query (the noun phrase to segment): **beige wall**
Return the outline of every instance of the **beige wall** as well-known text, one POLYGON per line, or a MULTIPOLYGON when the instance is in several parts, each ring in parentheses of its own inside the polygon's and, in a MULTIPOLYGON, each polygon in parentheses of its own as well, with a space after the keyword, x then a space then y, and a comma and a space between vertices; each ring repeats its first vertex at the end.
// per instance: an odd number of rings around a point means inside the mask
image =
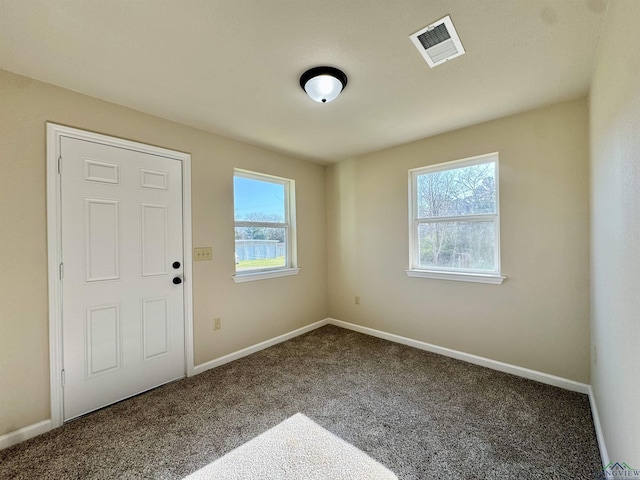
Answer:
POLYGON ((590 98, 591 108, 591 252, 592 283, 591 288, 592 343, 597 352, 592 359, 592 383, 607 449, 611 461, 625 462, 635 468, 640 468, 640 185, 640 49, 640 3, 636 0, 616 0, 611 2, 597 60, 590 98))
POLYGON ((191 153, 193 161, 193 246, 213 246, 214 261, 193 263, 196 365, 329 316, 404 336, 588 383, 589 379, 588 113, 585 98, 471 127, 336 164, 326 170, 322 167, 227 139, 12 74, 0 71, 0 308, 0 435, 49 417, 48 338, 46 261, 45 124, 46 120, 191 153), (407 169, 499 150, 503 272, 508 278, 501 286, 408 278, 407 169), (234 269, 232 174, 234 166, 296 179, 300 276, 236 284, 230 279, 234 269), (224 328, 214 333, 210 321, 221 316, 224 328), (361 306, 354 305, 354 295, 361 296, 361 306))
POLYGON ((589 241, 588 196, 588 112, 586 99, 579 99, 426 139, 333 165, 327 171, 329 313, 331 317, 442 346, 587 383, 589 379, 589 241), (500 152, 500 171, 502 272, 509 277, 501 286, 406 277, 405 270, 408 266, 408 169, 488 153, 500 152), (361 305, 355 305, 355 295, 361 296, 361 305))
POLYGON ((0 435, 49 418, 48 314, 45 167, 45 122, 49 121, 192 153, 193 246, 213 246, 213 261, 194 263, 194 317, 196 365, 325 318, 327 314, 325 227, 325 192, 324 167, 237 142, 9 73, 0 70, 0 338, 0 435), (239 284, 233 283, 234 250, 232 179, 234 166, 295 179, 297 190, 298 259, 301 275, 239 284), (214 332, 212 326, 213 317, 222 317, 222 329, 214 332))

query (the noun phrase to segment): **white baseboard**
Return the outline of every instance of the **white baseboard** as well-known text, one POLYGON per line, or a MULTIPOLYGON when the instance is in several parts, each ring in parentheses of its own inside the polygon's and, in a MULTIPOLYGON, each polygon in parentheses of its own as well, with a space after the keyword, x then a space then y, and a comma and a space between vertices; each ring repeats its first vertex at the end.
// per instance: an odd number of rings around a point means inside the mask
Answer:
POLYGON ((195 375, 249 355, 272 346, 321 327, 328 323, 328 319, 324 319, 292 331, 254 345, 223 356, 207 362, 194 366, 193 375, 195 375))
POLYGON ((578 382, 564 378, 474 355, 446 348, 366 327, 334 319, 329 317, 326 323, 409 346, 439 354, 482 366, 540 382, 546 384, 588 395, 593 420, 603 468, 607 466, 610 462, 600 421, 595 398, 591 385, 578 382))
MULTIPOLYGON (((326 318, 303 327, 218 358, 195 366, 192 375, 195 375, 249 355, 329 324, 416 348, 511 374, 580 393, 588 394, 603 466, 609 464, 609 459, 602 432, 594 395, 590 385, 537 371, 458 351, 347 322, 331 318, 326 318)), ((47 432, 52 429, 52 420, 48 419, 0 436, 0 450, 47 432)))
POLYGON ((326 323, 409 346, 450 357, 496 370, 504 372, 568 390, 588 395, 595 431, 603 468, 607 466, 610 462, 600 421, 594 393, 590 385, 537 371, 458 351, 446 348, 366 327, 334 319, 329 317, 326 323))
POLYGON ((471 354, 443 347, 362 326, 330 318, 327 323, 344 328, 405 345, 489 368, 540 382, 546 384, 581 393, 588 394, 589 390, 589 385, 549 374, 471 354))
POLYGON ((600 421, 595 397, 593 390, 591 386, 589 386, 588 393, 591 409, 596 435, 597 443, 598 443, 603 467, 606 467, 610 462, 600 421))
POLYGON ((447 348, 351 323, 331 318, 327 318, 284 334, 204 363, 194 367, 194 375, 238 359, 329 324, 361 333, 453 358, 536 381, 568 390, 589 395, 590 386, 586 384, 534 370, 447 348))
POLYGON ((0 436, 0 450, 10 447, 16 444, 52 430, 52 421, 48 419, 43 421, 27 426, 0 436))

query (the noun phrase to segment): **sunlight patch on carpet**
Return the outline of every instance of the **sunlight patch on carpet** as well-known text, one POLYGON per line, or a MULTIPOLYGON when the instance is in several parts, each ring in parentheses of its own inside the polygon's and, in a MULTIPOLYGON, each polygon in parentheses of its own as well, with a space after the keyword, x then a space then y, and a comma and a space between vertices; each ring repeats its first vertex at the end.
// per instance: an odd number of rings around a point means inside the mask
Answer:
POLYGON ((301 413, 298 413, 199 470, 188 476, 185 480, 194 480, 217 479, 221 480, 282 479, 326 480, 341 479, 398 480, 398 476, 357 448, 351 445, 320 426, 301 413))

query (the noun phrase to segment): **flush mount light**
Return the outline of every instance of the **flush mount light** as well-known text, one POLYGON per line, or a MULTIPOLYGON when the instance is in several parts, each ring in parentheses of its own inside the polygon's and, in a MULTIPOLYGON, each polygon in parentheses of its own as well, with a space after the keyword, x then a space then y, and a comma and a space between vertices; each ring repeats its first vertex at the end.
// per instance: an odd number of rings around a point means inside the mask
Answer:
POLYGON ((330 102, 336 98, 347 85, 347 77, 345 73, 336 68, 325 66, 318 66, 305 71, 300 78, 300 84, 303 89, 315 102, 324 103, 330 102))

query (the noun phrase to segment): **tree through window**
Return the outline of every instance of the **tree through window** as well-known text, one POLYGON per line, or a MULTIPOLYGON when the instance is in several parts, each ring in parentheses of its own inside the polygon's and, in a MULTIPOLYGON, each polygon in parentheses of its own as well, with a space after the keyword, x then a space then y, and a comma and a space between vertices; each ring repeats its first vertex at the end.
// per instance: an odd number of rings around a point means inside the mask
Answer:
POLYGON ((411 270, 440 272, 500 275, 499 233, 498 168, 498 153, 421 168, 410 171, 411 185, 411 270))
POLYGON ((274 270, 291 268, 295 264, 293 226, 294 222, 293 207, 293 180, 270 176, 236 169, 234 173, 234 205, 236 273, 274 270))

